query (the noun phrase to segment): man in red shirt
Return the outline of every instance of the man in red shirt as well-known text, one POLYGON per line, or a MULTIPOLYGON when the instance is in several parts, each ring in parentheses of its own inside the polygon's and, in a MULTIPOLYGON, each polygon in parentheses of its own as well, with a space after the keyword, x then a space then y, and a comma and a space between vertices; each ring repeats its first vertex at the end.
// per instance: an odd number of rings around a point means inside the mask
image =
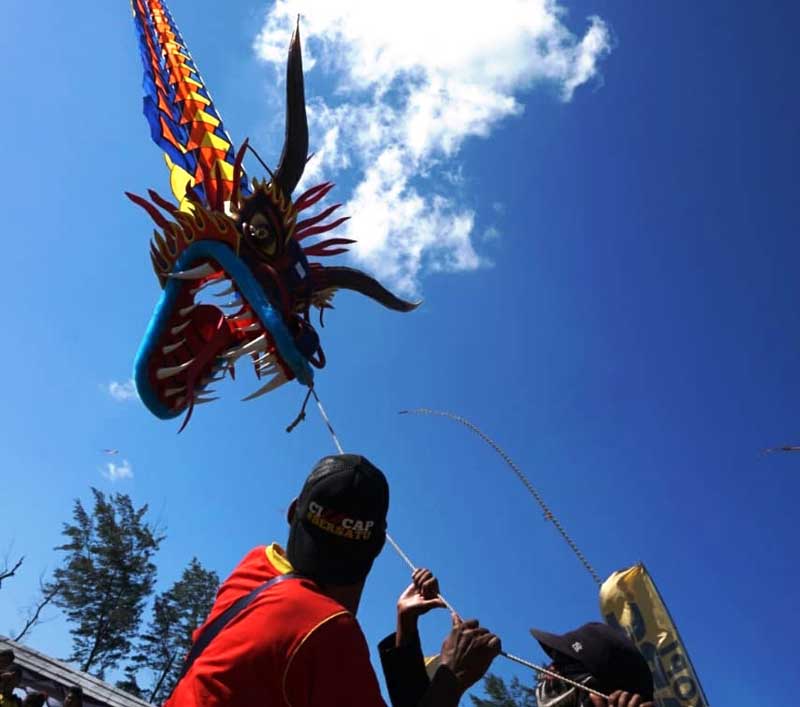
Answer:
MULTIPOLYGON (((327 456, 317 464, 289 510, 290 533, 286 552, 276 544, 251 550, 222 585, 206 623, 195 632, 193 649, 187 660, 185 672, 165 707, 279 706, 298 707, 383 707, 378 682, 369 660, 368 646, 355 617, 368 573, 385 540, 389 493, 386 477, 365 458, 355 455, 327 456)), ((413 575, 419 595, 416 599, 404 592, 406 617, 398 621, 399 632, 392 645, 380 648, 389 684, 403 684, 407 672, 414 687, 391 691, 404 706, 455 707, 464 691, 481 677, 500 650, 500 641, 475 621, 463 622, 454 616, 454 627, 442 646, 441 665, 431 681, 419 677, 422 658, 416 633, 416 616, 442 603, 433 593, 439 590, 429 572, 413 575)))

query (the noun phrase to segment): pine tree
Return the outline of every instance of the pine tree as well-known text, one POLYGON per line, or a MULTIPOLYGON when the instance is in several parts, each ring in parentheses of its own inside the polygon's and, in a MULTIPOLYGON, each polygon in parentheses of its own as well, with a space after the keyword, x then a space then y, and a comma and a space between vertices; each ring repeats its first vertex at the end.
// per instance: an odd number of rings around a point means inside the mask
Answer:
POLYGON ((474 707, 536 707, 537 703, 534 689, 521 684, 517 676, 512 679, 510 686, 507 686, 504 680, 498 676, 488 673, 484 679, 485 699, 470 696, 474 707))
POLYGON ((154 601, 152 616, 146 632, 138 642, 138 653, 132 659, 132 670, 146 670, 152 678, 148 700, 158 704, 168 697, 176 685, 184 660, 192 645, 192 635, 195 629, 203 623, 210 611, 220 582, 216 572, 205 570, 197 558, 193 558, 179 580, 168 590, 157 596, 154 601))
POLYGON ((73 641, 72 650, 69 660, 77 662, 83 672, 93 671, 101 679, 106 670, 115 668, 130 651, 138 631, 145 602, 153 589, 156 573, 152 558, 163 538, 157 534, 156 528, 144 521, 147 505, 135 510, 129 495, 118 494, 108 497, 93 487, 94 507, 91 516, 77 498, 73 508, 73 523, 64 523, 62 533, 69 541, 56 548, 67 553, 49 586, 60 588, 53 601, 66 613, 73 641))
POLYGON ((116 682, 116 687, 135 697, 142 699, 146 698, 145 692, 138 684, 135 672, 129 667, 124 670, 125 678, 116 682))

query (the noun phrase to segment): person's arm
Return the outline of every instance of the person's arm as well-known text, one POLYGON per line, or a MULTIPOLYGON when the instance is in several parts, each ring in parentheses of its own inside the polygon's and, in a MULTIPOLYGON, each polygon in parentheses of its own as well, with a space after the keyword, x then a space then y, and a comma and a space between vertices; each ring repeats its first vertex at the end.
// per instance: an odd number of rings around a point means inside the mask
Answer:
POLYGON ((397 603, 397 632, 386 637, 379 645, 379 653, 392 707, 416 707, 429 687, 430 681, 426 670, 418 632, 418 620, 420 616, 435 608, 444 608, 445 604, 439 595, 439 585, 433 574, 428 569, 420 568, 412 572, 412 582, 399 597, 397 603))
POLYGON ((401 594, 397 604, 397 629, 392 647, 392 636, 387 637, 379 646, 385 677, 393 707, 457 707, 462 694, 483 676, 501 648, 500 640, 486 629, 480 627, 476 620, 463 621, 454 613, 452 630, 442 645, 439 666, 432 679, 428 679, 417 631, 418 618, 432 609, 447 606, 439 594, 438 582, 428 569, 416 569, 412 575, 412 584, 401 594))
POLYGON ((412 582, 400 596, 397 603, 397 620, 396 643, 398 647, 418 641, 418 618, 435 608, 446 608, 446 604, 439 594, 439 586, 438 581, 431 571, 424 568, 417 568, 412 574, 412 582))
POLYGON ((453 614, 453 628, 443 644, 440 657, 441 663, 418 707, 457 707, 463 693, 484 675, 494 659, 501 651, 501 644, 499 638, 480 626, 477 620, 462 621, 457 615, 453 614))
POLYGON ((289 707, 387 707, 381 696, 376 676, 370 662, 367 644, 353 616, 346 611, 318 625, 303 641, 291 657, 283 679, 284 698, 289 707))
POLYGON ((429 686, 430 681, 426 669, 418 633, 415 631, 413 635, 405 634, 403 645, 397 645, 397 634, 393 633, 382 640, 378 647, 385 680, 392 707, 416 707, 419 703, 429 686))

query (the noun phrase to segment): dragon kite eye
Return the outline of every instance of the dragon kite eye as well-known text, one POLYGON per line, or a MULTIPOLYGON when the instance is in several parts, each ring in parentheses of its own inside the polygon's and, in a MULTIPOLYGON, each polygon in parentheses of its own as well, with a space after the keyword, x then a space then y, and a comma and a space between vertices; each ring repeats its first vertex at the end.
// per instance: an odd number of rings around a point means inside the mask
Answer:
POLYGON ((253 217, 250 223, 246 225, 247 234, 258 240, 263 240, 269 238, 271 235, 271 229, 267 217, 260 213, 256 213, 253 217))

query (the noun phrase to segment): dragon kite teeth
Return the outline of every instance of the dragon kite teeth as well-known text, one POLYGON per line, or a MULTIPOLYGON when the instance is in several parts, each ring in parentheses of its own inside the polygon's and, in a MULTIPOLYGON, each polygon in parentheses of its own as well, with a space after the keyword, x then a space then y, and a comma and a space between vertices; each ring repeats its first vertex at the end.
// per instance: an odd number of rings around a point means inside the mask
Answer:
POLYGON ((207 264, 201 265, 186 271, 181 271, 173 273, 169 273, 168 277, 176 279, 190 280, 201 279, 215 274, 214 270, 207 264))
POLYGON ((249 401, 257 398, 273 390, 287 382, 287 378, 282 374, 278 372, 268 383, 258 390, 242 399, 244 401, 249 401))
POLYGON ((156 226, 150 246, 150 258, 162 291, 136 357, 133 374, 139 396, 154 415, 166 420, 184 414, 183 429, 190 420, 194 405, 215 401, 204 388, 209 382, 235 376, 235 363, 250 358, 257 380, 268 374, 271 380, 243 399, 254 400, 292 380, 313 388, 315 369, 323 368, 326 360, 309 310, 334 309, 330 301, 337 290, 353 290, 395 311, 409 312, 420 304, 401 300, 368 274, 350 267, 326 266, 308 259, 342 254, 354 240, 347 238, 328 238, 314 242, 308 240, 333 230, 350 218, 335 215, 341 204, 325 206, 311 217, 305 214, 329 195, 334 185, 326 181, 292 198, 308 159, 308 134, 299 26, 291 37, 287 67, 285 140, 278 165, 273 171, 259 158, 270 178, 247 178, 244 167, 247 139, 236 150, 164 0, 131 0, 134 22, 144 69, 144 112, 154 141, 165 154, 173 200, 149 189, 145 198, 128 192, 127 196, 147 213, 156 226))
POLYGON ((157 370, 156 374, 158 379, 161 380, 172 377, 184 371, 194 363, 194 359, 192 359, 178 366, 161 368, 157 370))

